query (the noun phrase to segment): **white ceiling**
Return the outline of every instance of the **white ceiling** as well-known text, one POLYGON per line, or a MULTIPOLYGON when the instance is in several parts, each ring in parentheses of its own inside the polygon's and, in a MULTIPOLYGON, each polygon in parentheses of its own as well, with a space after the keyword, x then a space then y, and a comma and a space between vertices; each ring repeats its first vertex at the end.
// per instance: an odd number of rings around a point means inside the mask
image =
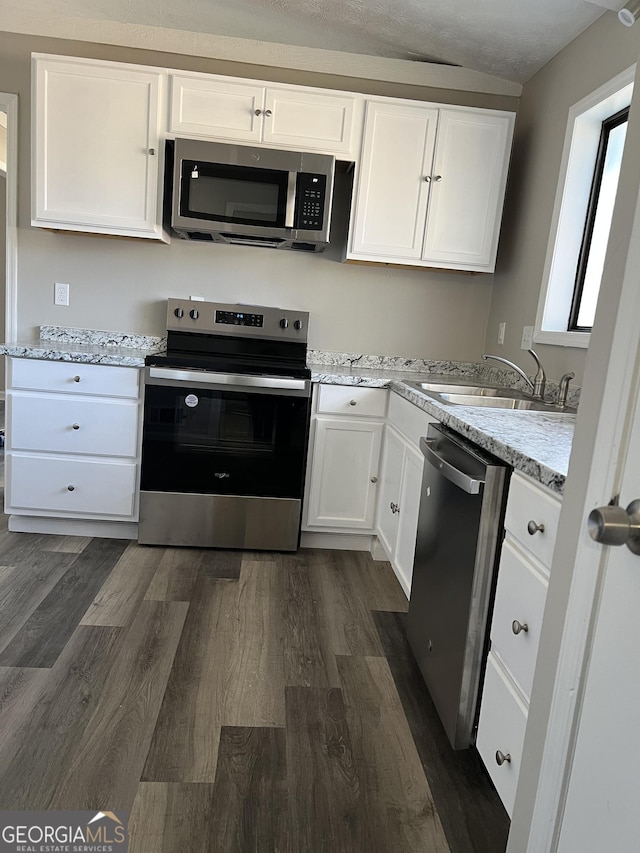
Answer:
POLYGON ((107 21, 136 26, 150 26, 375 56, 456 65, 516 82, 524 82, 608 9, 620 9, 625 0, 22 0, 21 7, 35 13, 40 9, 47 19, 107 21))

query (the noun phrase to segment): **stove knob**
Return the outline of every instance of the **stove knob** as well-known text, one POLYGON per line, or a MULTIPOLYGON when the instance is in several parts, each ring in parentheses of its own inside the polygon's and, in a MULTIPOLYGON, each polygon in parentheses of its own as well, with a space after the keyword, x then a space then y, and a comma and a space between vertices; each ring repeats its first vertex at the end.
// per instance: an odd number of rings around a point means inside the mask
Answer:
POLYGON ((294 323, 294 328, 298 331, 300 331, 303 327, 303 321, 298 319, 294 323))
POLYGON ((289 322, 287 318, 282 318, 279 324, 282 329, 287 329, 289 325, 289 322))
POLYGON ((181 307, 177 307, 174 311, 175 316, 180 319, 184 316, 184 311, 181 307))
POLYGON ((190 317, 194 320, 197 320, 199 316, 199 313, 197 309, 192 309, 189 313, 190 317))

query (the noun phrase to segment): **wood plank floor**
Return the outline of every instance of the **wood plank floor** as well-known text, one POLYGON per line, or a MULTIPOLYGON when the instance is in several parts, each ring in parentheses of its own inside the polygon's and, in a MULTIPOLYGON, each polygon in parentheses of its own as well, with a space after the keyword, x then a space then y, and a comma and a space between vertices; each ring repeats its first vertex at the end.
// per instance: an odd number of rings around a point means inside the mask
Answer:
POLYGON ((509 822, 474 750, 456 754, 450 749, 405 640, 406 601, 390 567, 362 553, 303 550, 294 555, 141 547, 134 543, 9 533, 0 522, 0 809, 87 808, 130 812, 131 853, 413 853, 500 853, 506 846, 509 822))

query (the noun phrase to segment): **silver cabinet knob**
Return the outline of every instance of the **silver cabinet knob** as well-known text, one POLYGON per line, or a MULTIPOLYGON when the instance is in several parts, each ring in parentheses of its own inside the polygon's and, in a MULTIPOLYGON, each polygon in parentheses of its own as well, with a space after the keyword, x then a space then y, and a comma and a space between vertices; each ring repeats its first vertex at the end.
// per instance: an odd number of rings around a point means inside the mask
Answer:
POLYGON ((75 490, 75 486, 70 484, 70 485, 67 486, 67 490, 71 492, 75 490))
POLYGON ((262 110, 258 108, 259 109, 255 109, 255 112, 254 110, 256 116, 260 116, 262 114, 262 110))
POLYGON ((73 378, 73 381, 77 383, 78 383, 81 381, 81 377, 79 375, 75 375, 73 378))
POLYGON ((79 430, 80 426, 78 423, 74 423, 72 426, 72 429, 75 430, 79 430))
POLYGON ((597 508, 591 511, 588 518, 588 533, 593 540, 605 545, 626 545, 635 555, 640 555, 640 500, 634 500, 625 509, 619 506, 609 506, 597 508))
POLYGON ((442 176, 441 175, 437 175, 432 179, 436 182, 440 182, 442 180, 442 176))
POLYGON ((353 399, 349 402, 350 406, 355 406, 357 405, 357 401, 353 399))
POLYGON ((538 523, 533 520, 530 520, 527 525, 527 530, 529 534, 533 536, 538 532, 544 532, 545 528, 544 523, 538 523))
POLYGON ((155 156, 156 152, 157 151, 153 148, 150 148, 148 151, 149 155, 154 156, 155 156))
POLYGON ((370 478, 370 482, 376 484, 378 480, 377 476, 373 476, 370 478))
POLYGON ((272 112, 270 109, 266 109, 264 114, 265 114, 266 117, 270 117, 272 116, 272 112))
POLYGON ((391 512, 394 514, 399 513, 400 509, 398 504, 391 502, 390 505, 391 512))
POLYGON ((432 179, 430 175, 428 175, 424 177, 424 181, 428 183, 431 182, 432 179))
POLYGON ((497 750, 495 755, 496 763, 501 767, 505 762, 510 763, 511 761, 511 757, 509 753, 505 754, 501 751, 497 750))
POLYGON ((522 632, 527 633, 529 629, 527 623, 521 623, 517 620, 512 621, 512 631, 516 636, 522 632))

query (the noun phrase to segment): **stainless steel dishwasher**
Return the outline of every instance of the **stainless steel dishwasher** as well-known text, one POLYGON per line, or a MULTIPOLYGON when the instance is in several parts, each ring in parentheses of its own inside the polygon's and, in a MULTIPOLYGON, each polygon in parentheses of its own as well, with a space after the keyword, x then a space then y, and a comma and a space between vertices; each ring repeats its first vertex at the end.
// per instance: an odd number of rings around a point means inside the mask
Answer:
POLYGON ((510 467, 440 424, 431 424, 420 445, 425 457, 412 585, 407 624, 408 639, 453 749, 467 749, 474 741, 478 696, 486 658, 489 620, 495 589, 495 578, 502 536, 505 500, 510 467))

